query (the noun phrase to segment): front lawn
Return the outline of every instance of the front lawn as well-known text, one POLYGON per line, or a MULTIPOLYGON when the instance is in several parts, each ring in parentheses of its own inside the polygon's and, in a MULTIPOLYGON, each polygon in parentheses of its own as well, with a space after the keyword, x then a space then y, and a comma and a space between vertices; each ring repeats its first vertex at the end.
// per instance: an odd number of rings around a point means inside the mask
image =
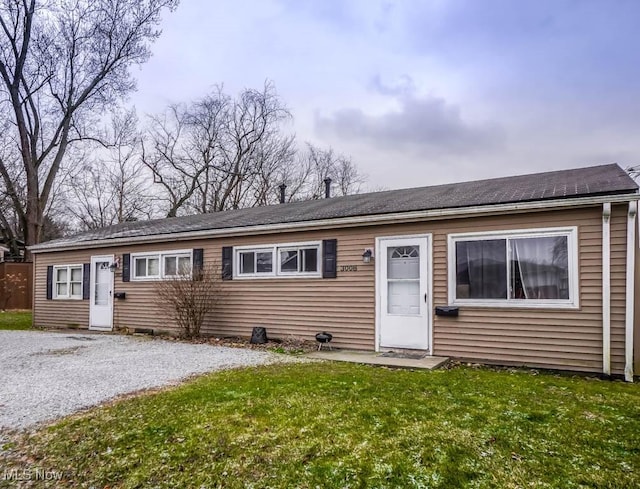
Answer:
POLYGON ((4 312, 0 311, 0 330, 26 330, 31 329, 32 323, 32 311, 6 311, 4 312))
POLYGON ((63 471, 68 485, 87 487, 177 487, 372 488, 450 488, 587 487, 620 488, 640 487, 640 389, 637 385, 524 371, 465 367, 434 371, 407 371, 346 364, 312 363, 263 367, 211 374, 175 389, 119 402, 61 422, 23 439, 16 445, 12 467, 24 468, 25 459, 31 461, 32 467, 63 471))

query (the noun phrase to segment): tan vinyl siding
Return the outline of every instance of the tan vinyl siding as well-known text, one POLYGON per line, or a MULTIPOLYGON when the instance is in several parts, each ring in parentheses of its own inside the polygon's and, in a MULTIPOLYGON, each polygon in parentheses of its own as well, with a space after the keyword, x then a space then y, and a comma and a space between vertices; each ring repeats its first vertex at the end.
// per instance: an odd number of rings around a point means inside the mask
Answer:
POLYGON ((47 300, 47 266, 52 265, 66 265, 90 263, 91 252, 83 250, 51 254, 34 254, 34 313, 33 324, 37 327, 74 327, 79 326, 84 328, 88 327, 89 315, 89 302, 85 300, 75 300, 65 299, 47 300))
POLYGON ((627 216, 628 206, 624 205, 612 206, 611 227, 611 347, 612 373, 623 373, 625 364, 625 332, 626 310, 626 274, 627 216))
MULTIPOLYGON (((332 331, 336 347, 373 349, 375 345, 375 258, 369 265, 362 262, 363 249, 375 247, 375 237, 430 233, 433 237, 433 305, 446 305, 448 301, 447 236, 451 233, 573 226, 578 226, 580 309, 546 309, 461 307, 459 318, 433 317, 434 354, 545 367, 599 372, 602 367, 602 276, 601 207, 486 217, 428 221, 408 224, 366 226, 332 230, 297 232, 235 238, 221 238, 160 245, 154 244, 75 252, 38 253, 36 271, 36 325, 64 326, 70 322, 88 325, 88 301, 65 301, 65 307, 60 307, 59 301, 46 301, 46 264, 88 263, 92 254, 127 253, 204 247, 204 263, 220 262, 222 246, 236 246, 313 241, 338 238, 338 271, 342 265, 357 265, 357 272, 339 272, 336 279, 251 279, 224 281, 224 299, 217 313, 206 321, 204 332, 209 334, 249 336, 254 325, 266 326, 271 336, 283 338, 289 336, 313 339, 314 334, 323 330, 332 331)), ((612 371, 620 374, 624 367, 626 205, 614 205, 611 219, 612 349, 612 371)), ((171 326, 158 312, 154 303, 153 282, 122 282, 120 269, 115 277, 115 290, 127 292, 127 300, 115 301, 114 322, 115 327, 149 327, 167 329, 171 326)))
MULTIPOLYGON (((575 370, 602 371, 602 272, 601 207, 577 211, 545 213, 510 218, 510 222, 497 228, 504 229, 539 228, 578 225, 578 248, 580 309, 542 309, 461 307, 459 319, 435 317, 434 332, 434 354, 458 357, 478 358, 491 361, 575 370)), ((620 374, 624 367, 624 324, 626 229, 626 206, 614 206, 611 220, 612 262, 611 271, 612 293, 612 371, 620 374)), ((447 304, 447 292, 446 234, 434 237, 434 304, 447 304)), ((480 224, 463 229, 451 220, 457 232, 491 230, 480 224)))

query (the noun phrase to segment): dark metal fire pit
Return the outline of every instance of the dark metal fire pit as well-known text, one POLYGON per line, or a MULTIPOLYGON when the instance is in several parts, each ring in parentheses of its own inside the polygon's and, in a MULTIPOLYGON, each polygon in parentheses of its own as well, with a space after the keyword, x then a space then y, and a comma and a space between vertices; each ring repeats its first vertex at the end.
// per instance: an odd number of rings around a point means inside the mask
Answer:
POLYGON ((331 341, 333 337, 331 333, 326 332, 322 332, 315 335, 316 340, 319 344, 318 346, 318 350, 322 350, 321 349, 323 345, 327 345, 331 351, 331 347, 329 344, 331 341))

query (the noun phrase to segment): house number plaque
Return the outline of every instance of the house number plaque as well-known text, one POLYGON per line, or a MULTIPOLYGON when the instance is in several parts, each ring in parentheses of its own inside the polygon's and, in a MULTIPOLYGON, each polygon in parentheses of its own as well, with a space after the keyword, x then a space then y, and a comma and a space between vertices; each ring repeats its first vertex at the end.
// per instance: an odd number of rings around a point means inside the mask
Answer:
POLYGON ((344 266, 340 266, 340 271, 343 272, 356 272, 357 270, 357 265, 342 265, 344 266))

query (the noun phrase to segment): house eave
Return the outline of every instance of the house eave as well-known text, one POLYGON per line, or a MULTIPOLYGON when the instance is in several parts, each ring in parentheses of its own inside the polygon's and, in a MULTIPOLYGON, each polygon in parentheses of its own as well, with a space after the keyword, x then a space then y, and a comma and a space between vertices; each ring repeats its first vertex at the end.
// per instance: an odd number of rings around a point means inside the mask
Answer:
POLYGON ((171 241, 186 241, 198 239, 232 237, 239 236, 269 234, 281 232, 306 231, 392 223, 396 224, 427 220, 451 219, 531 212, 600 205, 604 203, 620 203, 640 200, 640 193, 624 193, 583 197, 476 206, 472 207, 439 209, 325 219, 318 220, 216 229, 113 238, 66 243, 55 246, 49 246, 45 243, 27 248, 34 254, 78 249, 101 248, 123 245, 130 245, 171 241))

